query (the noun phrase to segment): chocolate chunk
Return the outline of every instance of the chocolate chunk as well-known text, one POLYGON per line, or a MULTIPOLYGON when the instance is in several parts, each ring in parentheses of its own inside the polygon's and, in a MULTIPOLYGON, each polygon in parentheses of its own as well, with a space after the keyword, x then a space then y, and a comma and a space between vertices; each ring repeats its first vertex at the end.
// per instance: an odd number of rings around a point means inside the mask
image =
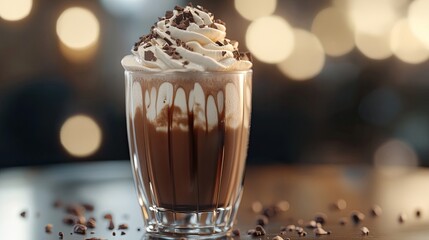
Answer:
POLYGON ((64 237, 64 233, 63 232, 59 232, 58 235, 59 235, 59 239, 63 239, 64 237))
POLYGON ((262 235, 266 235, 266 232, 264 228, 262 227, 264 226, 258 225, 255 227, 255 231, 258 231, 262 233, 262 235))
POLYGON ((209 27, 214 29, 218 29, 216 25, 214 23, 210 23, 212 24, 208 25, 209 27))
POLYGON ((144 54, 144 59, 147 61, 156 61, 157 59, 152 51, 148 50, 149 51, 145 51, 144 54))
POLYGON ((369 229, 367 227, 363 227, 359 230, 361 230, 362 235, 369 235, 369 229))
POLYGON ((166 11, 165 16, 165 18, 170 19, 172 17, 173 17, 174 14, 173 11, 166 11))
POLYGON ((114 229, 114 225, 113 220, 110 220, 109 223, 108 228, 109 230, 113 230, 114 229))
POLYGON ((407 219, 407 215, 403 213, 401 213, 398 218, 399 223, 404 223, 407 219))
POLYGON ((85 210, 90 212, 94 211, 94 206, 91 204, 85 203, 81 205, 85 208, 85 210))
POLYGON ((123 231, 121 231, 121 235, 125 235, 127 234, 123 231))
POLYGON ((371 209, 370 211, 371 215, 371 216, 376 217, 381 215, 382 213, 382 211, 381 207, 377 206, 379 205, 374 205, 371 209))
POLYGON ((187 6, 192 7, 193 7, 193 6, 192 2, 189 2, 187 6))
POLYGON ((420 218, 422 214, 421 210, 419 209, 418 208, 415 212, 415 216, 418 218, 420 218))
POLYGON ((87 227, 81 224, 76 224, 73 229, 73 232, 78 234, 82 234, 82 235, 86 234, 87 228, 87 227))
POLYGON ((91 231, 90 234, 95 234, 95 231, 91 231))
POLYGON ((90 218, 86 224, 87 227, 90 228, 95 228, 96 226, 96 220, 94 218, 90 218))
POLYGON ((232 235, 235 236, 240 236, 240 232, 239 229, 233 229, 232 231, 232 235))
POLYGON ((263 207, 262 203, 258 201, 254 201, 251 206, 251 208, 254 213, 258 213, 262 212, 263 208, 263 207))
POLYGON ((346 225, 347 223, 347 218, 342 218, 339 220, 339 224, 342 225, 346 225))
POLYGON ((226 24, 226 23, 219 19, 216 19, 214 22, 225 26, 226 24))
POLYGON ((364 220, 365 216, 364 214, 358 211, 353 211, 351 215, 351 217, 352 221, 356 224, 358 224, 362 221, 364 220))
POLYGON ((128 229, 128 225, 126 224, 121 224, 118 226, 118 230, 124 230, 128 229))
POLYGON ((236 60, 240 60, 240 53, 237 51, 233 51, 233 55, 236 60))
POLYGON ((171 32, 170 31, 166 31, 166 34, 171 35, 171 32))
POLYGON ((45 227, 45 232, 48 233, 52 233, 53 225, 51 224, 47 224, 45 227))
POLYGON ((115 236, 116 236, 116 232, 112 232, 112 235, 115 236))
POLYGON ((173 59, 177 60, 183 58, 176 52, 175 52, 171 55, 172 59, 173 59))
POLYGON ((185 65, 189 65, 189 61, 184 61, 183 64, 185 65))
POLYGON ((137 228, 137 231, 141 231, 141 228, 137 228))
POLYGON ((248 61, 253 62, 253 60, 252 56, 250 52, 243 52, 245 53, 240 53, 240 57, 239 55, 240 60, 248 61))
POLYGON ((207 26, 203 24, 198 26, 200 27, 198 28, 203 28, 207 26))
POLYGON ((224 46, 220 41, 216 41, 216 44, 219 46, 224 46))
POLYGON ((63 223, 67 224, 68 225, 72 225, 76 223, 75 217, 73 216, 67 216, 63 218, 63 223))
POLYGON ((68 205, 66 208, 66 212, 73 215, 78 216, 83 216, 85 213, 85 208, 81 205, 75 204, 71 204, 73 205, 68 205))
POLYGON ((227 52, 226 51, 222 51, 222 56, 225 56, 227 52))
POLYGON ((223 42, 224 45, 228 45, 229 43, 225 38, 223 42))
POLYGON ((20 214, 21 217, 24 218, 26 217, 27 212, 26 211, 22 211, 20 214))
POLYGON ((263 226, 267 225, 269 222, 268 216, 267 218, 265 215, 262 215, 258 217, 256 221, 256 224, 263 226))
POLYGON ((180 6, 176 5, 174 8, 174 10, 180 11, 179 12, 184 10, 184 8, 180 6))
POLYGON ((320 213, 316 214, 316 215, 314 219, 317 222, 315 223, 325 224, 327 220, 327 215, 323 213, 320 213))
POLYGON ((164 38, 164 41, 167 42, 168 45, 173 45, 173 44, 168 38, 164 38))
POLYGON ((113 219, 111 214, 108 213, 104 215, 103 218, 105 219, 112 220, 113 219))

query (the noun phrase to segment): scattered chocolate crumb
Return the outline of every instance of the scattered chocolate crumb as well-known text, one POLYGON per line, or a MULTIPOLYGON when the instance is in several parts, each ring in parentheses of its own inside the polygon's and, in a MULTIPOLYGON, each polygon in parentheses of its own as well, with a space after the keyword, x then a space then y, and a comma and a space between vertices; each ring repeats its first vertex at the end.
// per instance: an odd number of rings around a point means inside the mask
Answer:
POLYGON ((258 225, 255 227, 255 231, 257 231, 261 232, 262 235, 266 235, 266 232, 264 228, 262 227, 264 226, 258 225))
POLYGON ((232 235, 235 236, 240 236, 240 232, 239 229, 233 229, 232 231, 232 235))
POLYGON ((141 231, 141 228, 137 228, 137 231, 141 231))
POLYGON ((370 211, 371 215, 371 216, 376 217, 380 216, 382 214, 382 210, 380 206, 376 205, 374 205, 371 209, 370 211))
POLYGON ((347 218, 343 217, 344 218, 340 218, 339 223, 339 224, 344 226, 345 225, 346 225, 348 221, 347 222, 347 218))
POLYGON ((47 224, 45 227, 45 232, 48 233, 52 233, 53 225, 51 224, 47 224))
POLYGON ((89 228, 95 228, 96 226, 96 222, 95 218, 92 217, 87 221, 86 226, 89 228))
POLYGON ((83 206, 76 204, 71 204, 73 205, 68 205, 65 210, 66 210, 66 212, 75 216, 83 216, 85 212, 85 208, 83 206))
POLYGON ((226 51, 222 51, 222 56, 225 56, 227 52, 226 51))
POLYGON ((59 235, 59 239, 63 239, 64 237, 64 233, 63 232, 59 232, 58 235, 59 235))
POLYGON ((251 206, 251 210, 255 213, 259 213, 262 212, 263 208, 263 207, 262 203, 258 201, 254 201, 251 206))
POLYGON ((104 215, 103 218, 105 219, 112 220, 113 219, 111 214, 108 213, 104 215))
POLYGON ((94 205, 86 203, 82 204, 82 205, 85 209, 85 210, 90 212, 94 211, 94 205))
POLYGON ((184 65, 188 65, 190 62, 186 60, 186 61, 183 62, 184 65))
POLYGON ((124 230, 128 229, 128 225, 126 224, 121 224, 118 226, 118 230, 124 230))
POLYGON ((95 231, 91 231, 90 234, 95 234, 95 231))
POLYGON ((358 211, 353 211, 351 215, 351 217, 352 221, 356 224, 358 224, 362 221, 364 220, 365 216, 364 214, 358 211))
POLYGON ((339 199, 335 201, 332 205, 332 206, 335 210, 339 210, 340 211, 345 210, 347 206, 347 202, 343 199, 339 199))
POLYGON ((415 216, 418 218, 420 218, 422 214, 421 210, 419 209, 418 208, 415 212, 415 216))
POLYGON ((265 215, 262 215, 258 217, 256 221, 256 224, 263 226, 267 225, 269 222, 268 216, 267 218, 265 215))
POLYGON ((27 212, 26 211, 22 211, 20 214, 21 217, 24 218, 26 217, 27 212))
POLYGON ((112 235, 115 236, 116 236, 116 232, 112 232, 112 235))
POLYGON ((169 19, 169 18, 173 17, 174 14, 173 11, 166 11, 165 16, 165 18, 169 19))
POLYGON ((403 213, 401 213, 398 218, 399 223, 404 223, 407 219, 407 215, 403 213))
POLYGON ((75 224, 75 217, 73 216, 67 216, 63 218, 63 223, 68 225, 72 225, 75 224))
POLYGON ((277 235, 278 236, 273 237, 272 240, 285 240, 283 238, 277 235))
POLYGON ((327 215, 323 213, 317 213, 314 219, 316 223, 325 224, 327 220, 327 215))
POLYGON ((172 33, 170 31, 166 31, 166 34, 170 35, 172 33))
POLYGON ((87 228, 87 227, 81 224, 76 224, 73 229, 73 232, 78 234, 82 234, 82 235, 86 234, 87 228))
POLYGON ((123 231, 121 231, 121 235, 125 235, 127 234, 123 231))
POLYGON ((180 6, 176 5, 174 8, 174 10, 176 10, 180 12, 184 10, 184 8, 180 6))
POLYGON ((328 235, 331 233, 325 230, 321 227, 318 227, 314 229, 314 234, 318 236, 321 235, 328 235))
POLYGON ((113 220, 110 220, 109 223, 108 228, 109 230, 113 230, 114 229, 114 225, 113 220))
POLYGON ((363 227, 359 230, 361 230, 362 235, 369 235, 369 229, 367 227, 363 227))
POLYGON ((214 29, 218 29, 216 25, 214 23, 210 23, 212 24, 208 25, 209 27, 214 29))

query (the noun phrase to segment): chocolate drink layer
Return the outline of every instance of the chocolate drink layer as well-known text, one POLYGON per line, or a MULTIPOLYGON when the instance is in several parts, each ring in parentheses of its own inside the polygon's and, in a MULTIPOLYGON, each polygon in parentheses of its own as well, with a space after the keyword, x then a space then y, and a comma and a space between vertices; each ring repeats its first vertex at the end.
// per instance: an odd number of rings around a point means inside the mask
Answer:
POLYGON ((248 141, 250 113, 251 83, 250 78, 232 73, 213 74, 198 73, 155 74, 135 73, 133 77, 132 90, 132 112, 129 119, 131 132, 135 132, 131 140, 136 153, 142 181, 150 203, 165 209, 175 211, 208 211, 227 206, 236 201, 239 196, 243 178, 248 141))

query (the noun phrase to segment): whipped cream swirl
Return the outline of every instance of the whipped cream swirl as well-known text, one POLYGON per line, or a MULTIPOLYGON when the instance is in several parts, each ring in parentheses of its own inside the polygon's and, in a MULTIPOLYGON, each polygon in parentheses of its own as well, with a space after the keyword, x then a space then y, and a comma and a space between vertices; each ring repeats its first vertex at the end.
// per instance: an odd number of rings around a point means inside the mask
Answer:
POLYGON ((246 53, 240 53, 238 49, 238 42, 226 38, 226 30, 225 23, 218 19, 215 20, 213 14, 200 6, 194 7, 190 4, 185 7, 176 6, 173 11, 167 11, 164 17, 160 18, 151 29, 151 33, 141 37, 135 44, 132 50, 133 55, 128 55, 122 60, 122 64, 126 70, 163 71, 228 71, 247 70, 251 68, 252 64, 250 54, 246 53))

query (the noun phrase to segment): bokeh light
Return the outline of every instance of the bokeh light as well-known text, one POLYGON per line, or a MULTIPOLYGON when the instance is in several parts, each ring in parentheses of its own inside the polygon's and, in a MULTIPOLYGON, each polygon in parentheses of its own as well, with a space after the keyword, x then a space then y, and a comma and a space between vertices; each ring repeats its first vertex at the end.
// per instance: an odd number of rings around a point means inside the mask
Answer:
POLYGON ((69 47, 73 49, 80 49, 88 47, 95 43, 98 40, 100 31, 99 22, 95 15, 87 9, 79 7, 71 7, 62 12, 60 16, 57 21, 56 28, 57 34, 62 43, 69 47))
POLYGON ((404 141, 397 139, 389 139, 378 147, 374 154, 374 165, 377 167, 392 167, 399 168, 398 170, 415 167, 418 165, 418 158, 416 153, 412 147, 404 141))
POLYGON ((101 144, 102 137, 102 133, 100 128, 98 124, 90 117, 85 115, 75 115, 66 120, 62 126, 60 132, 60 139, 61 143, 68 153, 74 156, 79 157, 86 157, 91 155, 96 152, 99 148, 101 144))
POLYGON ((371 0, 348 0, 347 3, 346 9, 348 13, 350 23, 351 23, 355 30, 365 34, 377 35, 387 31, 391 28, 398 17, 397 9, 398 7, 395 0, 379 0, 375 1, 371 0))
POLYGON ((240 13, 240 15, 249 20, 254 20, 260 17, 271 15, 275 10, 277 5, 277 0, 235 0, 234 2, 236 10, 240 13))
POLYGON ((392 30, 390 38, 390 45, 393 53, 401 60, 407 63, 416 64, 426 61, 429 57, 429 50, 425 48, 425 46, 414 34, 411 30, 407 19, 402 19, 397 22, 392 30))
POLYGON ((351 51, 354 47, 354 38, 352 30, 347 22, 347 16, 343 12, 336 8, 331 7, 324 9, 318 13, 314 20, 312 25, 311 30, 319 39, 327 55, 334 56, 340 56, 346 54, 351 51))
POLYGON ((4 20, 11 21, 17 21, 22 19, 26 17, 30 14, 33 4, 33 0, 0 0, 0 18, 3 18, 4 20))
POLYGON ((410 25, 412 31, 418 39, 422 41, 429 50, 429 13, 428 15, 429 9, 429 0, 414 0, 409 6, 408 13, 408 17, 410 25))
POLYGON ((390 31, 388 31, 375 35, 365 33, 357 31, 355 34, 355 43, 357 47, 366 57, 377 60, 380 60, 388 58, 392 55, 392 51, 390 45, 390 31))
POLYGON ((288 77, 294 80, 305 80, 310 79, 319 74, 323 68, 325 61, 325 56, 323 48, 319 40, 311 33, 305 30, 299 29, 294 29, 295 42, 295 46, 290 56, 284 61, 278 64, 279 69, 288 77))
POLYGON ((277 16, 270 16, 257 19, 250 24, 247 30, 245 38, 247 47, 255 57, 264 62, 269 63, 278 63, 286 59, 291 53, 294 47, 295 39, 294 41, 293 31, 288 22, 282 18, 277 16))

